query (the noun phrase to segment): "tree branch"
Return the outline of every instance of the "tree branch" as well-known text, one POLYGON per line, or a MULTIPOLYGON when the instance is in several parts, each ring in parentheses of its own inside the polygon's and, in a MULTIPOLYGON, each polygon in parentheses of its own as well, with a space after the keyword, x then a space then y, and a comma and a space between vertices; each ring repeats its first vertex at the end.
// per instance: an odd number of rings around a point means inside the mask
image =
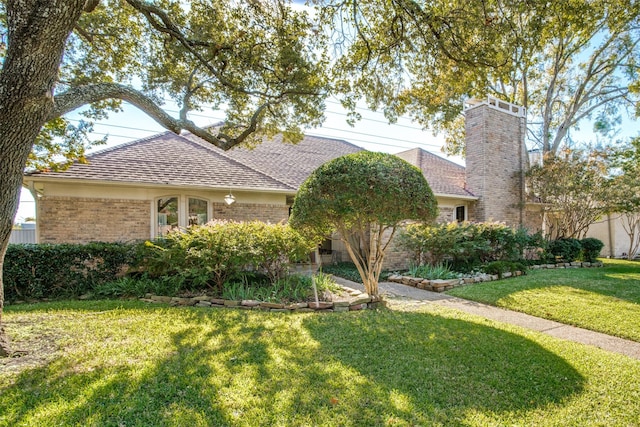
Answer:
POLYGON ((108 99, 119 99, 129 102, 144 112, 158 123, 167 129, 177 134, 184 129, 225 151, 241 143, 252 133, 256 131, 261 114, 269 104, 266 103, 257 108, 243 132, 239 136, 235 137, 219 132, 215 135, 184 118, 176 119, 168 114, 150 97, 139 91, 127 86, 115 83, 99 83, 74 87, 54 97, 54 109, 46 120, 51 120, 68 113, 85 105, 108 99))

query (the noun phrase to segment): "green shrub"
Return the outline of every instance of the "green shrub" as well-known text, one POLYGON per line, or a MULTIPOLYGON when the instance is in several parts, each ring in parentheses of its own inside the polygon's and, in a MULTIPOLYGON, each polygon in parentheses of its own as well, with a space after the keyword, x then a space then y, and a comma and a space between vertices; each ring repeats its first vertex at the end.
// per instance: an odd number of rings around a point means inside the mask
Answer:
POLYGON ((579 240, 574 238, 563 238, 550 241, 547 249, 550 254, 554 257, 559 258, 566 262, 572 262, 576 260, 580 255, 582 250, 582 246, 579 240))
POLYGON ((355 265, 351 262, 340 262, 340 263, 323 266, 323 271, 330 274, 358 283, 362 283, 361 277, 355 265))
POLYGON ((169 276, 183 276, 185 286, 195 289, 211 288, 221 293, 226 282, 241 280, 245 271, 257 271, 265 273, 273 282, 283 278, 289 263, 304 258, 312 249, 312 245, 287 225, 277 224, 266 224, 258 221, 246 222, 216 221, 203 226, 197 226, 169 233, 163 241, 147 242, 148 253, 146 267, 149 274, 153 277, 169 276))
POLYGON ((151 277, 174 276, 181 276, 187 286, 200 289, 206 287, 221 291, 223 285, 226 281, 239 277, 241 273, 251 261, 251 247, 245 223, 222 222, 213 222, 203 226, 191 227, 186 230, 178 230, 171 232, 162 240, 154 242, 146 242, 147 256, 146 270, 151 277))
POLYGON ((506 272, 514 273, 520 271, 524 274, 526 274, 527 268, 526 264, 521 262, 511 261, 496 261, 489 263, 483 267, 484 272, 488 274, 494 275, 498 275, 499 278, 502 278, 506 272))
POLYGON ((583 261, 588 262, 595 262, 601 251, 604 246, 604 243, 598 239, 594 238, 585 238, 580 241, 582 249, 582 257, 583 261))
POLYGON ((143 297, 148 293, 165 296, 177 296, 183 288, 183 282, 179 276, 168 276, 152 279, 144 276, 142 277, 124 277, 117 280, 104 283, 97 285, 93 290, 93 296, 97 298, 143 297))
POLYGON ((411 224, 399 233, 399 246, 413 254, 416 265, 437 265, 447 261, 453 270, 463 272, 472 270, 479 265, 498 260, 521 260, 525 253, 536 253, 541 241, 538 235, 528 235, 525 228, 514 229, 503 224, 494 222, 478 223, 461 223, 453 222, 448 224, 427 225, 421 224, 411 224))
POLYGON ((301 261, 307 258, 314 247, 296 231, 287 225, 279 224, 272 225, 256 221, 248 224, 253 247, 252 251, 253 257, 251 262, 256 269, 267 275, 273 283, 283 278, 287 272, 287 268, 291 262, 301 261))
MULTIPOLYGON (((283 303, 300 302, 307 301, 313 297, 313 277, 304 275, 290 275, 273 282, 256 282, 252 281, 250 276, 245 276, 243 280, 226 283, 223 290, 222 297, 231 300, 254 300, 268 302, 283 303)), ((335 291, 338 287, 329 276, 320 272, 315 278, 317 290, 320 296, 325 290, 335 291)))
POLYGON ((128 271, 137 269, 141 260, 140 244, 108 243, 92 243, 88 244, 9 244, 5 257, 3 275, 6 300, 49 298, 65 298, 76 297, 89 292, 95 287, 123 275, 128 271))

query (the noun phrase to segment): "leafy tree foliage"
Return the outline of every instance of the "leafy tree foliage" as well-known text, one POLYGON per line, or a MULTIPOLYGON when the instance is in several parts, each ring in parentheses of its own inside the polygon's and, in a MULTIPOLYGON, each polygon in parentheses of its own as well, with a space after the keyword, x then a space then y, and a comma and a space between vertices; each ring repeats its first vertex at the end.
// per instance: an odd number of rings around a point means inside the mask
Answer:
POLYGON ((371 107, 380 107, 391 120, 410 112, 423 126, 448 131, 447 150, 451 153, 462 153, 464 149, 462 110, 464 101, 470 98, 484 98, 489 95, 526 107, 528 112, 529 145, 551 153, 571 144, 571 132, 584 119, 594 119, 598 132, 609 133, 617 128, 622 110, 639 105, 638 62, 640 55, 640 3, 624 1, 584 0, 565 2, 495 0, 478 2, 461 0, 422 2, 395 0, 387 2, 368 2, 357 0, 337 2, 325 0, 324 20, 333 29, 334 41, 346 52, 334 68, 341 88, 347 94, 344 104, 353 107, 357 98, 364 97, 371 107))
MULTIPOLYGON (((461 0, 420 2, 405 0, 374 2, 355 0, 339 1, 319 0, 322 23, 329 29, 333 44, 339 56, 334 67, 334 81, 340 93, 345 94, 343 102, 346 107, 354 107, 358 99, 365 98, 371 108, 382 108, 388 119, 395 120, 399 115, 409 112, 425 126, 430 125, 434 118, 446 122, 453 120, 460 114, 460 97, 472 91, 473 87, 485 81, 489 69, 506 65, 515 42, 510 15, 518 11, 522 13, 531 7, 530 1, 465 1, 461 0)), ((351 119, 359 118, 355 112, 351 119)))
POLYGON ((610 188, 613 195, 612 200, 613 204, 612 211, 621 215, 621 220, 623 227, 629 238, 629 244, 627 252, 627 258, 633 260, 640 250, 640 138, 635 138, 626 146, 614 150, 611 156, 613 169, 613 174, 610 184, 610 188))
POLYGON ((545 16, 533 16, 531 11, 520 15, 515 23, 522 34, 534 35, 532 40, 527 36, 512 54, 511 66, 489 73, 487 93, 526 107, 528 112, 528 138, 530 146, 538 148, 544 153, 556 153, 564 147, 571 147, 579 142, 572 139, 570 130, 577 130, 581 120, 590 119, 595 123, 594 130, 606 134, 618 127, 621 117, 621 110, 634 107, 640 99, 637 95, 631 92, 631 85, 638 80, 638 68, 637 63, 640 58, 640 26, 638 4, 631 4, 626 1, 580 1, 576 2, 547 2, 545 16))
MULTIPOLYGON (((301 137, 300 126, 316 126, 322 118, 323 100, 327 85, 322 35, 316 32, 306 13, 296 12, 283 0, 217 2, 165 0, 150 2, 139 0, 8 0, 0 2, 0 24, 4 38, 1 51, 0 100, 0 271, 8 242, 25 166, 31 157, 32 166, 49 167, 53 155, 82 160, 92 120, 120 107, 123 101, 132 104, 175 133, 186 130, 223 149, 257 141, 256 132, 267 136, 282 132, 286 140, 293 141, 301 137), (226 109, 226 120, 221 127, 202 129, 189 120, 188 112, 210 107, 226 109), (62 116, 81 107, 87 121, 72 127, 62 116), (180 110, 177 118, 163 109, 163 101, 168 98, 176 102, 180 110)), ((9 343, 2 327, 3 292, 0 275, 0 357, 9 353, 9 343)))
POLYGON ((362 278, 366 291, 372 295, 378 295, 378 282, 386 250, 398 227, 405 220, 433 221, 437 213, 437 203, 429 186, 419 169, 393 155, 368 152, 360 152, 335 159, 321 166, 303 183, 294 202, 290 223, 303 234, 319 240, 337 230, 362 278))
POLYGON ((567 238, 579 239, 584 237, 590 225, 594 223, 597 219, 610 210, 611 193, 607 184, 608 162, 603 154, 595 152, 589 153, 577 150, 564 150, 560 156, 546 156, 543 165, 534 165, 527 173, 527 189, 529 196, 540 202, 544 212, 544 219, 548 236, 552 240, 567 238))

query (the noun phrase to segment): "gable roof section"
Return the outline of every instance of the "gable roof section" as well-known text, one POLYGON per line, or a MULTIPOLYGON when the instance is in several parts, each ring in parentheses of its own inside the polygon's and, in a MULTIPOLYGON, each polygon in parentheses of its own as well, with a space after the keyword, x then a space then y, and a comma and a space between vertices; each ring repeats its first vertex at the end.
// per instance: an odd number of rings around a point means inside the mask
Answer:
POLYGON ((341 156, 358 152, 364 150, 345 141, 336 139, 311 136, 306 136, 297 144, 283 143, 282 135, 278 135, 271 139, 264 139, 262 143, 253 148, 235 147, 226 152, 189 133, 186 137, 199 144, 204 144, 208 148, 288 185, 294 188, 298 189, 314 170, 328 161, 341 156))
POLYGON ((33 172, 26 175, 43 176, 50 179, 71 180, 83 180, 130 183, 220 188, 225 187, 290 191, 294 192, 296 188, 230 158, 207 148, 189 139, 171 132, 167 132, 97 152, 87 156, 88 164, 75 163, 68 169, 62 172, 33 172))
POLYGON ((428 152, 420 148, 415 148, 395 155, 418 167, 422 172, 430 186, 433 192, 437 195, 458 196, 467 198, 475 196, 465 188, 466 179, 464 167, 434 154, 428 152))

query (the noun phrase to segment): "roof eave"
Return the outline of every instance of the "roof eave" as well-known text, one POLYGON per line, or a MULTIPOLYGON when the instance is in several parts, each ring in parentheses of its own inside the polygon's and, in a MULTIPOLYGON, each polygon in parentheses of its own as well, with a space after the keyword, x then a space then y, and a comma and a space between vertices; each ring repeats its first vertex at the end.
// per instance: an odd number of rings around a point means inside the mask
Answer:
POLYGON ((435 196, 438 197, 454 199, 463 200, 475 201, 479 200, 479 197, 475 196, 467 195, 461 195, 442 193, 434 193, 435 196))
POLYGON ((29 175, 23 177, 23 184, 29 188, 28 182, 42 182, 72 184, 87 184, 103 186, 137 187, 152 188, 180 189, 183 190, 187 188, 190 189, 216 191, 216 190, 223 191, 258 192, 263 192, 292 195, 297 194, 297 189, 277 189, 266 187, 255 187, 220 185, 193 185, 160 183, 135 182, 127 181, 105 180, 76 179, 74 178, 54 178, 40 175, 40 176, 29 175))

